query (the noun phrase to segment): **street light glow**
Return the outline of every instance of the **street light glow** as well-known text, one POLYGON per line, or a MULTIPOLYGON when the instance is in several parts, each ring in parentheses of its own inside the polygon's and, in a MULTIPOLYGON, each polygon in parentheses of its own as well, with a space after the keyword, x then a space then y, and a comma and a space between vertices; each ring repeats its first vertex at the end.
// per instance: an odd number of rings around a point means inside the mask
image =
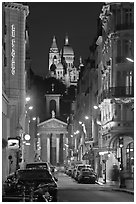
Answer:
POLYGON ((85 119, 88 120, 90 118, 87 116, 85 116, 85 119))
POLYGON ((26 141, 30 140, 30 135, 28 134, 27 133, 24 137, 26 141))
POLYGON ((30 101, 30 97, 26 97, 26 102, 30 101))
POLYGON ((31 119, 35 121, 36 119, 36 117, 34 117, 31 119))
POLYGON ((31 106, 27 109, 32 110, 33 108, 33 106, 31 106))
POLYGON ((128 61, 133 62, 134 62, 134 60, 130 58, 126 58, 128 61))

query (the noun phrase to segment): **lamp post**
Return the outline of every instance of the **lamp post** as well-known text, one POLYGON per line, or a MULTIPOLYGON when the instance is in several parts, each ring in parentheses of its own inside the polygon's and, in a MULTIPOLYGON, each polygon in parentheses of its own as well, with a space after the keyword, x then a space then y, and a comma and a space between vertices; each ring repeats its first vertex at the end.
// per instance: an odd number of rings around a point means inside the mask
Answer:
POLYGON ((120 157, 121 155, 120 160, 121 158, 120 163, 120 188, 122 188, 127 187, 125 185, 125 181, 123 175, 123 167, 124 169, 123 164, 123 137, 120 137, 119 140, 120 154, 121 154, 120 157))
POLYGON ((103 171, 104 175, 104 179, 103 180, 106 185, 106 159, 103 160, 104 166, 104 170, 103 171))
POLYGON ((130 62, 134 62, 134 60, 132 59, 127 57, 126 59, 130 62))

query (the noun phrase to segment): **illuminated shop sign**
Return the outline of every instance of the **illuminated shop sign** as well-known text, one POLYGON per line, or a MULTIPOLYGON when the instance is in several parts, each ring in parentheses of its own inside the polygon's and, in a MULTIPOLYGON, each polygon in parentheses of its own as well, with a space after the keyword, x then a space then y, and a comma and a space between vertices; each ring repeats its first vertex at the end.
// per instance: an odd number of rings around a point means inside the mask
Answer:
POLYGON ((14 138, 8 138, 8 148, 11 149, 18 149, 19 147, 19 140, 14 138))
POLYGON ((14 75, 15 75, 15 26, 13 23, 11 26, 11 38, 12 36, 11 41, 11 74, 14 75))

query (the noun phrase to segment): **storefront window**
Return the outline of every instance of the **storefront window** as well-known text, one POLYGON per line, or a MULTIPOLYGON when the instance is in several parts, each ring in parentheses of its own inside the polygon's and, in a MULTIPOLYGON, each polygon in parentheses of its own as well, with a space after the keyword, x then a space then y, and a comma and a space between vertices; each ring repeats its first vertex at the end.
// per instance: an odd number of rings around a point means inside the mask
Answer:
POLYGON ((132 142, 130 143, 129 143, 126 149, 126 169, 131 172, 133 172, 134 164, 134 143, 132 142))

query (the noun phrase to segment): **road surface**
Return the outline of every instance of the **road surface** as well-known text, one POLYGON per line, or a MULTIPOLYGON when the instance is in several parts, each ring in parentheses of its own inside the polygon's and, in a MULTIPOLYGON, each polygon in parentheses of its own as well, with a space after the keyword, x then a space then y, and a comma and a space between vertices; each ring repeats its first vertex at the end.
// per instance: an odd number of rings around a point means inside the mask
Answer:
POLYGON ((64 174, 59 173, 58 178, 58 202, 134 202, 134 196, 131 194, 124 192, 116 191, 112 191, 110 187, 107 187, 101 186, 97 184, 78 184, 75 180, 68 176, 64 174))

